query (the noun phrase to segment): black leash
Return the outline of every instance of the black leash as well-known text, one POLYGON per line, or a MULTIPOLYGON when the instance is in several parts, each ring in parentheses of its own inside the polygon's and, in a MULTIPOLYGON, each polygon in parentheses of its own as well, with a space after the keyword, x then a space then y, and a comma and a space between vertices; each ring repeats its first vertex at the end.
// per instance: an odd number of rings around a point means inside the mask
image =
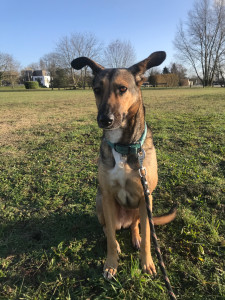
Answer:
POLYGON ((168 277, 167 274, 165 266, 163 260, 159 245, 158 244, 157 238, 153 221, 153 217, 152 214, 150 207, 150 203, 149 196, 150 194, 147 181, 146 178, 146 169, 143 165, 143 161, 145 157, 145 152, 142 148, 141 150, 142 151, 138 153, 138 158, 140 166, 139 171, 139 173, 141 178, 141 182, 143 187, 145 199, 148 218, 149 220, 151 235, 160 267, 165 283, 167 289, 171 300, 175 300, 177 299, 174 293, 168 277))

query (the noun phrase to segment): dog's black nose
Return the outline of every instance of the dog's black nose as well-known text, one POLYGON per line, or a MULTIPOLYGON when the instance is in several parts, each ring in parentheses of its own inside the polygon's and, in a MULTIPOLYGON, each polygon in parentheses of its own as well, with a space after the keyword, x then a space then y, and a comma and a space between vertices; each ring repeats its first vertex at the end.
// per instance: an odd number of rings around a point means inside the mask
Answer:
POLYGON ((114 115, 112 114, 107 115, 101 114, 98 119, 99 126, 102 128, 107 128, 111 126, 114 120, 114 115))

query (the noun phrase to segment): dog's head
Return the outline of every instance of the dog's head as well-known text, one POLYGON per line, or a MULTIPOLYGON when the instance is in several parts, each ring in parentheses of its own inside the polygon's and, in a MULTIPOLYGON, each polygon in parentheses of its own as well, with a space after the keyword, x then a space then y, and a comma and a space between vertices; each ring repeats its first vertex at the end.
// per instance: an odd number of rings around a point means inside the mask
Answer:
POLYGON ((97 120, 100 128, 111 130, 126 126, 126 123, 128 119, 136 114, 141 103, 140 87, 144 80, 144 73, 151 68, 160 65, 164 60, 166 56, 166 52, 161 51, 153 53, 146 59, 128 68, 116 68, 108 69, 103 67, 87 57, 79 57, 71 62, 71 66, 75 69, 79 70, 88 65, 92 70, 94 75, 93 84, 93 90, 95 94, 96 102, 98 110, 98 115, 97 120))

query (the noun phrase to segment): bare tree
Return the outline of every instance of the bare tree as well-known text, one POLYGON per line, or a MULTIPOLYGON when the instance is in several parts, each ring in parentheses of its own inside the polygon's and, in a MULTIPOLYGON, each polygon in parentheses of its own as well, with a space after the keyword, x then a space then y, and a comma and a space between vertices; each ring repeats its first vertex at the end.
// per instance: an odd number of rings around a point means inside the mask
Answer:
POLYGON ((218 65, 216 69, 215 78, 216 84, 220 84, 222 86, 220 87, 225 87, 225 61, 224 61, 219 64, 218 65))
POLYGON ((9 68, 10 62, 12 60, 12 56, 6 53, 1 53, 0 51, 0 85, 2 85, 2 82, 4 78, 5 73, 7 72, 9 68))
POLYGON ((197 76, 205 87, 212 84, 217 66, 224 58, 225 52, 225 0, 196 0, 193 9, 189 12, 186 26, 181 22, 178 28, 175 39, 174 44, 179 56, 185 63, 189 63, 193 68, 197 76))
POLYGON ((184 78, 186 77, 187 69, 182 65, 181 64, 172 62, 170 65, 170 73, 177 74, 180 78, 184 78))
POLYGON ((60 72, 64 74, 69 72, 65 70, 67 69, 62 69, 60 63, 60 58, 58 54, 54 52, 50 53, 49 53, 40 58, 39 62, 40 68, 43 70, 45 70, 50 73, 49 74, 51 78, 51 86, 53 82, 53 81, 57 76, 60 72), (59 71, 60 70, 62 71, 59 71))
POLYGON ((7 69, 8 63, 10 59, 10 55, 5 53, 1 53, 0 51, 0 70, 2 73, 7 69))
POLYGON ((182 81, 186 78, 187 70, 183 65, 176 63, 171 63, 170 68, 170 73, 172 74, 176 74, 178 76, 179 80, 179 85, 182 85, 182 81))
POLYGON ((55 69, 60 67, 60 59, 59 55, 55 52, 50 52, 52 53, 49 53, 40 58, 39 63, 41 69, 46 70, 51 73, 52 71, 53 73, 55 69))
POLYGON ((39 70, 41 68, 39 62, 33 62, 29 64, 26 68, 26 69, 35 70, 39 70))
POLYGON ((19 62, 14 59, 12 55, 4 53, 0 53, 0 84, 2 84, 3 80, 12 85, 13 88, 15 84, 18 79, 19 75, 19 70, 20 66, 19 62))
POLYGON ((107 67, 116 68, 124 68, 128 67, 134 63, 136 58, 135 52, 133 47, 130 42, 131 41, 122 41, 118 39, 116 40, 111 42, 106 48, 104 52, 104 63, 107 67))
POLYGON ((75 86, 77 85, 80 79, 84 88, 85 88, 87 73, 87 67, 80 71, 80 76, 78 77, 76 72, 71 66, 71 62, 74 58, 82 56, 86 56, 94 60, 98 60, 100 58, 102 49, 102 45, 93 33, 74 33, 69 36, 64 37, 58 42, 56 47, 56 51, 59 57, 59 62, 62 68, 65 68, 70 70, 71 77, 75 86))

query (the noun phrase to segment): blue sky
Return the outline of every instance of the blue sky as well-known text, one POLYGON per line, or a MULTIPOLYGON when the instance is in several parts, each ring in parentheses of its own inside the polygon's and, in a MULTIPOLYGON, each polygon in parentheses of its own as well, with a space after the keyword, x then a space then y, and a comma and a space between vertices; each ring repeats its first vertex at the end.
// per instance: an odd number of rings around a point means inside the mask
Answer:
POLYGON ((54 51, 57 42, 62 37, 70 34, 74 32, 92 32, 106 45, 113 40, 118 38, 122 40, 129 40, 134 47, 136 52, 137 61, 144 59, 152 52, 162 50, 167 51, 167 59, 163 65, 169 65, 171 61, 176 61, 174 54, 173 42, 177 26, 180 20, 184 21, 187 17, 188 12, 193 6, 194 0, 144 0, 140 1, 128 0, 66 0, 62 1, 56 0, 40 0, 36 1, 18 0, 1 0, 0 25, 1 30, 0 47, 0 52, 4 52, 10 54, 25 67, 34 62, 38 62, 41 57, 46 54, 54 51))

